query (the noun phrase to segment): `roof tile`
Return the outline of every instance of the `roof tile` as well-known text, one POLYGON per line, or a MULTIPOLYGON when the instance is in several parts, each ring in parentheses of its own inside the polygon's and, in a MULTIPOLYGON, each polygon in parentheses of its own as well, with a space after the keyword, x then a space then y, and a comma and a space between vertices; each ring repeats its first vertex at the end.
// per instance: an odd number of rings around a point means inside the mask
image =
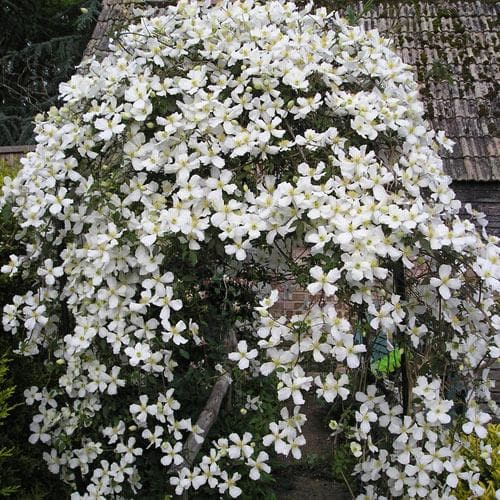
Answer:
MULTIPOLYGON (((420 83, 422 97, 427 104, 428 115, 435 127, 445 130, 450 137, 457 142, 455 149, 445 160, 445 170, 456 180, 500 181, 500 140, 495 131, 500 128, 500 120, 498 116, 498 63, 499 45, 498 22, 499 4, 491 0, 462 1, 454 0, 381 0, 360 18, 368 29, 375 28, 393 39, 395 48, 399 50, 404 61, 415 67, 420 83)), ((105 56, 109 38, 113 31, 113 26, 121 25, 131 14, 133 7, 151 4, 160 8, 175 1, 103 0, 102 9, 93 34, 85 53, 86 58, 95 55, 99 57, 105 56)), ((363 3, 360 1, 354 6, 361 12, 363 3)), ((346 3, 338 1, 342 7, 346 3)))

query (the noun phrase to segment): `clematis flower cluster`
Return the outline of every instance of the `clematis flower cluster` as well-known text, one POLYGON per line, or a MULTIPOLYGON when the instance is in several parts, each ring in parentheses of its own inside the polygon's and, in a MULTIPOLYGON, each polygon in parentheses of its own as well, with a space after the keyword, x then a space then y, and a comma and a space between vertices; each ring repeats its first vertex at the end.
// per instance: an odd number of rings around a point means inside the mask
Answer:
POLYGON ((410 497, 451 498, 459 480, 467 482, 474 493, 481 495, 474 464, 460 455, 460 432, 485 437, 484 425, 495 410, 486 371, 499 355, 500 326, 498 301, 500 262, 498 240, 459 216, 461 206, 451 189, 438 151, 451 147, 443 133, 430 130, 411 70, 376 31, 350 25, 340 15, 279 0, 222 2, 214 6, 190 0, 182 0, 173 6, 136 12, 137 20, 112 42, 107 58, 87 61, 70 81, 60 86, 61 105, 36 121, 37 149, 26 156, 19 176, 4 185, 0 206, 10 206, 26 251, 1 266, 2 273, 23 272, 33 287, 4 308, 3 329, 19 337, 19 354, 47 356, 60 372, 47 386, 27 389, 27 403, 35 406, 30 441, 48 447, 43 459, 75 490, 72 499, 139 496, 147 472, 145 456, 156 453, 176 494, 207 487, 232 498, 239 496, 243 470, 254 481, 269 473, 269 452, 301 458, 308 392, 334 405, 339 399, 353 405, 352 437, 358 463, 356 470, 366 498, 410 497), (201 323, 190 304, 203 278, 188 291, 178 259, 184 254, 215 269, 224 260, 227 279, 242 280, 250 268, 265 270, 253 285, 260 302, 245 326, 235 315, 231 328, 238 341, 235 351, 219 355, 222 371, 233 370, 242 378, 275 377, 280 419, 268 423, 269 433, 256 443, 251 427, 225 436, 206 436, 178 390, 183 359, 205 348, 211 318, 201 323), (375 344, 405 352, 400 369, 367 386, 375 344), (274 307, 281 297, 278 289, 266 293, 281 280, 304 288, 310 297, 292 317, 279 316, 274 307), (189 434, 204 447, 191 464, 186 453, 189 434), (310 361, 328 367, 318 376, 307 374, 310 361), (469 408, 459 413, 458 399, 469 408))

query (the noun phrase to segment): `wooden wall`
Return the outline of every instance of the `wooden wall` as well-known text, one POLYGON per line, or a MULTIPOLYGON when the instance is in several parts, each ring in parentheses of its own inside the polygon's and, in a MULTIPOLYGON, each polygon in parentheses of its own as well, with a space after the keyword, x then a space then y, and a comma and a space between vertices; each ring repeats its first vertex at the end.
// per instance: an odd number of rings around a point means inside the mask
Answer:
POLYGON ((18 145, 16 146, 0 146, 0 162, 4 162, 9 165, 13 165, 18 164, 19 160, 23 156, 28 152, 34 150, 35 146, 29 145, 18 145))

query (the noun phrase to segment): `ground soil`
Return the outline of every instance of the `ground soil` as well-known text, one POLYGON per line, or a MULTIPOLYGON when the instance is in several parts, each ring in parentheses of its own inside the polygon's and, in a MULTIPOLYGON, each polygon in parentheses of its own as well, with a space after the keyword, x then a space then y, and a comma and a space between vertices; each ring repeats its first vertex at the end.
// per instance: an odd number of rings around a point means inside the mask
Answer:
POLYGON ((320 404, 312 392, 306 396, 306 403, 307 421, 303 428, 303 432, 306 439, 306 444, 302 449, 303 456, 299 461, 289 458, 283 460, 283 466, 280 470, 277 478, 277 487, 276 496, 278 500, 347 500, 353 497, 344 485, 334 481, 331 476, 332 459, 334 452, 331 432, 327 426, 327 413, 325 408, 320 404))

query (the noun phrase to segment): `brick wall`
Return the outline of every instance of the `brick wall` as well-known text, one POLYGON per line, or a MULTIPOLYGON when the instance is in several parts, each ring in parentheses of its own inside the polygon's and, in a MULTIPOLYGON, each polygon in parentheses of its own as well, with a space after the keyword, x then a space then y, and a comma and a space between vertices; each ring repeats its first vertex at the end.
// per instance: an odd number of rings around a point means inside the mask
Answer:
POLYGON ((307 291, 290 283, 286 283, 278 287, 280 295, 279 301, 274 305, 272 310, 274 315, 279 316, 283 315, 289 317, 297 313, 302 313, 307 307, 311 297, 307 291))

